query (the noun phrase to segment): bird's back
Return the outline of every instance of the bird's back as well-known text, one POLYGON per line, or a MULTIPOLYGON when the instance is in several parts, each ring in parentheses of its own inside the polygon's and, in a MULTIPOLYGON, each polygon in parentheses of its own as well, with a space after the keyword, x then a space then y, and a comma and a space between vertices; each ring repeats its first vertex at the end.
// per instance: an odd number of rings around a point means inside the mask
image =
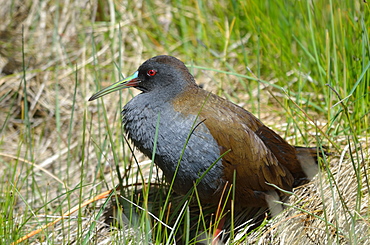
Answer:
MULTIPOLYGON (((299 152, 273 131, 267 127, 258 119, 253 114, 229 101, 193 85, 185 94, 192 94, 191 100, 184 96, 178 96, 172 102, 175 109, 184 114, 198 113, 200 119, 207 127, 219 146, 221 154, 227 152, 222 159, 222 163, 224 168, 223 178, 230 183, 236 181, 235 186, 237 199, 246 206, 265 206, 265 194, 276 189, 269 184, 275 185, 282 189, 290 191, 295 185, 297 179, 305 178, 306 174, 296 153, 302 154, 301 158, 305 160, 304 164, 315 166, 315 160, 309 156, 312 152, 306 148, 302 148, 299 152)), ((284 195, 284 192, 279 192, 280 195, 284 195)))

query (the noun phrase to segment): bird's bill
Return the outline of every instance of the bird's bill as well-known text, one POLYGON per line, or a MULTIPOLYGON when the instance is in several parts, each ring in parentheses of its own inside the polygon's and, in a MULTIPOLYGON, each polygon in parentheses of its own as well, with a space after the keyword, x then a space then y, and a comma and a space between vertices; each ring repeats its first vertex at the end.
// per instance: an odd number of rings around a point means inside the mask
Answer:
POLYGON ((118 90, 126 88, 133 87, 137 85, 139 81, 138 78, 138 72, 135 72, 134 74, 115 83, 103 89, 91 96, 92 97, 88 100, 91 101, 103 96, 118 90))

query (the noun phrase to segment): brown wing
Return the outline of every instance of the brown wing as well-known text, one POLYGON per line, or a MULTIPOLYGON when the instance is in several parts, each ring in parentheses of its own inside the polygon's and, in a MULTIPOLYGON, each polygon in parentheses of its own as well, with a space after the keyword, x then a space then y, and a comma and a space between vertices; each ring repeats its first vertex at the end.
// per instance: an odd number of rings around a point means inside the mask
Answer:
POLYGON ((212 96, 204 109, 200 112, 201 119, 205 119, 204 122, 222 149, 222 153, 230 149, 231 151, 224 156, 223 161, 226 171, 225 170, 226 179, 231 180, 235 169, 237 176, 237 180, 244 183, 242 188, 249 188, 256 191, 266 191, 275 189, 265 182, 274 184, 289 191, 292 187, 293 179, 288 169, 279 163, 276 157, 255 132, 264 125, 250 113, 226 100, 221 99, 220 97, 212 96))
MULTIPOLYGON (((204 120, 204 122, 219 145, 222 153, 230 150, 223 158, 222 162, 225 168, 224 173, 224 177, 229 183, 233 183, 234 170, 236 173, 236 196, 245 196, 245 200, 259 201, 258 192, 266 192, 276 189, 266 183, 270 183, 286 190, 291 190, 293 185, 294 179, 288 168, 281 164, 277 158, 257 133, 262 128, 269 131, 268 136, 277 135, 263 125, 259 120, 250 113, 242 108, 230 102, 215 95, 200 89, 193 88, 192 91, 193 98, 186 103, 189 108, 176 108, 180 111, 199 111, 200 120, 204 120), (205 106, 201 106, 205 103, 205 106)), ((177 99, 179 104, 185 105, 181 100, 187 99, 180 96, 177 99)), ((281 144, 289 146, 285 146, 289 151, 291 146, 283 140, 281 144)), ((176 101, 174 105, 176 107, 176 101)))
MULTIPOLYGON (((300 152, 297 152, 297 148, 287 143, 286 141, 273 131, 264 125, 261 125, 255 133, 274 154, 278 161, 288 169, 292 174, 294 178, 301 178, 305 176, 305 173, 301 165, 301 162, 298 161, 297 156, 300 152)), ((305 147, 301 149, 306 149, 305 147)), ((310 164, 313 162, 309 162, 310 164)))

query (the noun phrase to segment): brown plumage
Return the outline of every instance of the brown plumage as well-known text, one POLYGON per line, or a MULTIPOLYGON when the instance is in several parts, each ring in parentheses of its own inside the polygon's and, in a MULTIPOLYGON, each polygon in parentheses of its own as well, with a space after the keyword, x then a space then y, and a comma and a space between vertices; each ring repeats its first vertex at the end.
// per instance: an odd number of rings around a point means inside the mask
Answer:
MULTIPOLYGON (((188 86, 186 90, 178 96, 172 102, 175 110, 183 114, 193 114, 198 111, 199 118, 208 128, 220 147, 222 155, 229 150, 222 159, 224 167, 224 176, 222 176, 229 184, 233 183, 235 170, 236 174, 235 185, 236 196, 235 203, 244 206, 266 206, 265 198, 265 194, 276 189, 267 183, 273 184, 285 190, 290 191, 303 179, 312 178, 317 171, 317 163, 314 157, 317 156, 317 148, 294 147, 288 143, 272 130, 266 126, 252 114, 246 110, 236 105, 231 102, 202 89, 197 86, 188 86), (188 99, 188 94, 192 94, 192 100, 188 99)), ((215 196, 214 202, 218 201, 221 193, 215 196)), ((281 196, 286 193, 278 191, 281 196)))

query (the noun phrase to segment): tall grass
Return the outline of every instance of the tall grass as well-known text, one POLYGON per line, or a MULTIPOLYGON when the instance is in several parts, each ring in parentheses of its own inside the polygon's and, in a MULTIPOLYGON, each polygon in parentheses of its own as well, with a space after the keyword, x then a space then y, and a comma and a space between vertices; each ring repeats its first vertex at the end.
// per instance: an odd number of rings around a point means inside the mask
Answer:
POLYGON ((0 243, 7 244, 55 218, 74 206, 105 190, 121 185, 121 194, 139 206, 131 205, 129 201, 118 200, 126 210, 121 223, 126 220, 123 231, 116 224, 112 230, 101 220, 109 202, 103 201, 80 211, 72 217, 30 239, 29 242, 103 244, 142 243, 171 244, 181 233, 184 244, 193 244, 198 234, 201 240, 211 234, 215 221, 208 208, 189 204, 188 200, 169 192, 157 168, 149 162, 126 141, 120 122, 120 108, 138 92, 130 90, 111 95, 92 103, 87 102, 88 97, 100 88, 134 72, 144 60, 158 54, 170 54, 183 60, 204 88, 243 106, 293 144, 306 146, 325 145, 331 150, 333 156, 320 160, 321 172, 310 184, 296 190, 283 213, 252 231, 239 232, 230 243, 247 242, 301 244, 361 244, 368 243, 369 229, 369 139, 370 85, 369 4, 364 1, 256 1, 148 1, 43 1, 1 1, 0 13, 0 87, 0 182, 0 243), (156 212, 155 204, 164 203, 167 197, 171 197, 169 204, 156 212))

